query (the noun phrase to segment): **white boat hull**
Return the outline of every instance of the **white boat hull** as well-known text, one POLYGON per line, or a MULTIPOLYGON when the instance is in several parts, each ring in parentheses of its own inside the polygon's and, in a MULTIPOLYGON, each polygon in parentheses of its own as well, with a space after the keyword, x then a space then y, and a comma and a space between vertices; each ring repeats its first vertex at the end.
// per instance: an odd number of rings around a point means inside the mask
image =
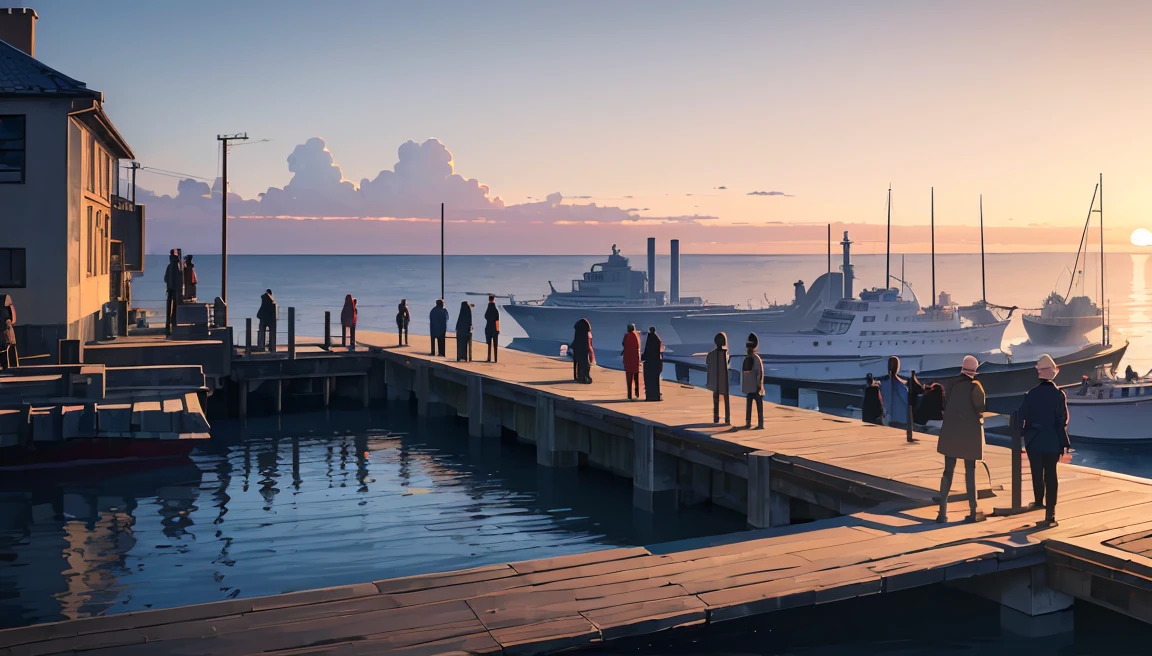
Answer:
POLYGON ((1132 398, 1100 399, 1077 399, 1074 390, 1068 390, 1069 434, 1073 441, 1077 438, 1093 440, 1119 442, 1152 441, 1152 396, 1132 398))
POLYGON ((504 306, 503 310, 512 317, 531 339, 555 341, 567 344, 573 338, 574 324, 583 317, 591 323, 594 337, 602 335, 618 342, 629 323, 634 323, 639 331, 646 333, 653 325, 666 345, 680 342, 672 324, 672 318, 695 312, 708 311, 704 306, 611 307, 574 307, 512 304, 504 306))

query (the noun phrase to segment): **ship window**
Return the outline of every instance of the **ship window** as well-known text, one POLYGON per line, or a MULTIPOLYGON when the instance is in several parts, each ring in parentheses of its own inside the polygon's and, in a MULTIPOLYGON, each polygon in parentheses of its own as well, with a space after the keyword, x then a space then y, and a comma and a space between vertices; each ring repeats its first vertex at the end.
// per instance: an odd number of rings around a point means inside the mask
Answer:
POLYGON ((863 322, 869 323, 871 322, 875 322, 875 316, 866 316, 863 318, 863 322))
POLYGON ((819 342, 818 341, 814 341, 813 344, 814 347, 818 346, 819 342))
POLYGON ((830 346, 832 344, 831 340, 826 340, 826 344, 830 346))

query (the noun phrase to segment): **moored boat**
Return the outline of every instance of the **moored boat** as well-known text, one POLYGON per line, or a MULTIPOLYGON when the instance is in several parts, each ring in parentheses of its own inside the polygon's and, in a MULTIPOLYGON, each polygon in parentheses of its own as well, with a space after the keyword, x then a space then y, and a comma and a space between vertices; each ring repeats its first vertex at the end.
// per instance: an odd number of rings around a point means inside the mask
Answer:
POLYGON ((1108 371, 1099 371, 1094 378, 1086 379, 1080 384, 1065 388, 1069 415, 1068 433, 1074 439, 1125 442, 1152 441, 1152 374, 1132 380, 1116 377, 1108 371))

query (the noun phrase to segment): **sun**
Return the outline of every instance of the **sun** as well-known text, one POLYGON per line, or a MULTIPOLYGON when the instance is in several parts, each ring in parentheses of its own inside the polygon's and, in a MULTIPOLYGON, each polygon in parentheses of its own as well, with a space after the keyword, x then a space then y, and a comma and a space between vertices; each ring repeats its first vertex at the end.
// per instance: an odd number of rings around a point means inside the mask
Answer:
POLYGON ((1131 243, 1136 246, 1145 247, 1152 246, 1152 231, 1145 228, 1138 228, 1130 235, 1131 243))

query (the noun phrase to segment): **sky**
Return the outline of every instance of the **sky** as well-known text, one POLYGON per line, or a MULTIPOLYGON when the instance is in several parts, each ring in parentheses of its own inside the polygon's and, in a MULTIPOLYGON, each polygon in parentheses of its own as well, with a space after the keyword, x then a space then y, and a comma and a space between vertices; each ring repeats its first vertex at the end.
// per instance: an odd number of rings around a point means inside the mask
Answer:
POLYGON ((220 214, 208 186, 219 174, 218 133, 247 132, 251 140, 230 152, 229 177, 238 221, 252 221, 232 252, 435 252, 438 233, 421 221, 368 221, 376 218, 435 219, 445 201, 456 249, 481 252, 602 252, 616 240, 637 249, 646 235, 682 237, 685 252, 823 252, 827 222, 871 244, 883 239, 887 189, 892 185, 893 240, 904 251, 928 251, 929 191, 934 186, 938 252, 978 249, 979 198, 982 193, 990 250, 1075 250, 1099 172, 1105 174, 1107 242, 1129 249, 1132 230, 1152 226, 1152 39, 1152 2, 983 2, 844 1, 798 2, 452 2, 298 1, 188 2, 38 0, 37 57, 105 94, 108 112, 145 167, 138 179, 156 227, 148 248, 163 252, 167 241, 198 238, 210 250, 209 221, 220 214), (346 216, 337 237, 326 236, 332 225, 299 218, 346 216))

